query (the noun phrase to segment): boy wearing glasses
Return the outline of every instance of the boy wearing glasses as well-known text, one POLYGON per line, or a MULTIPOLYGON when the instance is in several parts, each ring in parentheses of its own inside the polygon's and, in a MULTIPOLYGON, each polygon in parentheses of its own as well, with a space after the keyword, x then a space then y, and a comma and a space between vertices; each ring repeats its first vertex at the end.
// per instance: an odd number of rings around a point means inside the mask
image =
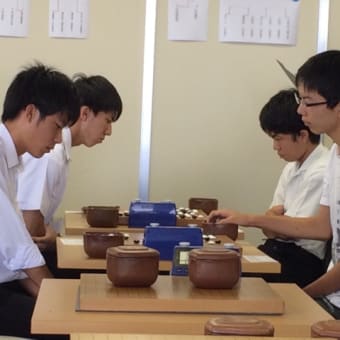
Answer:
POLYGON ((332 236, 332 258, 334 266, 321 277, 305 287, 304 291, 314 298, 331 314, 338 320, 340 316, 340 196, 340 76, 340 51, 332 50, 315 55, 306 61, 299 69, 296 76, 296 84, 300 100, 298 110, 304 123, 316 134, 325 133, 335 142, 330 151, 330 159, 326 169, 319 209, 315 216, 302 218, 283 216, 279 217, 247 214, 229 210, 219 210, 211 213, 208 219, 241 224, 239 225, 258 227, 264 230, 295 238, 299 237, 323 240, 329 240, 332 236))
MULTIPOLYGON (((72 123, 78 118, 79 108, 75 89, 70 79, 63 74, 39 63, 23 70, 14 78, 7 91, 3 106, 2 123, 0 127, 0 215, 1 219, 0 240, 0 334, 9 336, 32 337, 30 333, 30 323, 36 297, 43 279, 52 277, 40 252, 27 230, 21 213, 17 205, 16 198, 17 174, 21 167, 21 156, 26 152, 35 157, 40 157, 53 148, 55 144, 61 142, 61 131, 64 126, 72 123)), ((38 335, 33 336, 37 339, 44 338, 38 335)))
POLYGON ((29 155, 23 155, 23 170, 19 175, 17 197, 19 206, 22 211, 26 225, 33 239, 41 249, 51 271, 57 276, 63 271, 57 271, 55 251, 55 243, 58 230, 58 226, 53 225, 53 216, 61 201, 65 190, 70 159, 71 147, 82 145, 90 147, 103 142, 106 136, 110 136, 112 131, 111 125, 119 119, 122 111, 122 101, 115 87, 104 77, 99 75, 86 77, 83 73, 75 76, 74 83, 80 102, 80 112, 78 120, 70 127, 64 128, 62 132, 62 143, 55 146, 53 150, 39 160, 29 155))
MULTIPOLYGON (((265 214, 269 215, 302 217, 315 215, 318 209, 321 195, 323 177, 328 158, 328 149, 319 144, 321 135, 312 133, 304 124, 297 112, 298 105, 295 98, 296 89, 281 90, 269 100, 262 109, 259 117, 261 128, 273 141, 273 149, 277 152, 278 156, 288 162, 282 172, 277 185, 270 208, 265 214)), ((270 282, 291 282, 303 287, 321 276, 327 269, 323 262, 325 254, 325 242, 313 240, 290 238, 264 230, 264 234, 269 238, 258 248, 281 264, 281 272, 277 274, 260 274, 264 279, 270 282)))

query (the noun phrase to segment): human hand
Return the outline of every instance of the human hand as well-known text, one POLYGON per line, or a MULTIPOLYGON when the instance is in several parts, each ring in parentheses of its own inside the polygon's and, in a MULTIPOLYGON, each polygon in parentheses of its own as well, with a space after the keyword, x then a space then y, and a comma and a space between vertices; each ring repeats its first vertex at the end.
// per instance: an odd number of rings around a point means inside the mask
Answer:
MULTIPOLYGON (((277 205, 270 208, 270 209, 266 211, 265 215, 268 216, 284 216, 285 210, 283 205, 277 205)), ((268 237, 269 238, 279 238, 284 240, 288 240, 292 239, 290 238, 285 235, 266 230, 263 230, 264 235, 268 237)))
POLYGON ((229 223, 241 225, 248 225, 249 223, 249 215, 240 213, 240 212, 234 210, 224 209, 222 210, 214 210, 209 214, 208 219, 208 223, 229 223))
POLYGON ((54 229, 49 225, 45 225, 45 235, 43 236, 34 236, 32 237, 33 241, 37 244, 40 250, 45 250, 54 248, 56 244, 56 239, 58 235, 54 229))
POLYGON ((266 211, 265 215, 270 216, 280 216, 284 215, 285 212, 284 207, 283 205, 277 205, 272 207, 266 211))

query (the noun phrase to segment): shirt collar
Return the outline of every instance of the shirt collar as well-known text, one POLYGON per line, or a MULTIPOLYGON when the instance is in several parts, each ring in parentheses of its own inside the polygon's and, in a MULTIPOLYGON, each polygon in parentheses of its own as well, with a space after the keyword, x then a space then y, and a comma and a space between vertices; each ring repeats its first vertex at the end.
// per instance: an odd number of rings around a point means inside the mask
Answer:
POLYGON ((8 130, 4 124, 0 124, 0 137, 3 141, 6 160, 9 168, 15 167, 20 165, 21 161, 18 155, 12 138, 8 130))
POLYGON ((66 159, 69 161, 71 158, 71 157, 72 137, 70 128, 69 127, 65 127, 62 131, 62 142, 64 147, 66 159))
POLYGON ((321 144, 319 144, 311 153, 305 160, 299 168, 299 162, 296 162, 296 165, 297 171, 304 171, 310 167, 310 166, 315 160, 316 159, 320 158, 322 154, 324 151, 324 146, 321 144))

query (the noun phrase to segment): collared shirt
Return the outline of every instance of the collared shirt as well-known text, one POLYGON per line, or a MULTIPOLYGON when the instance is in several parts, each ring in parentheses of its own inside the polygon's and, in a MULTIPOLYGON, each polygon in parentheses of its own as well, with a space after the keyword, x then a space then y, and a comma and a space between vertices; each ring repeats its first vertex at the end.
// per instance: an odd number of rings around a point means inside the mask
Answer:
POLYGON ((44 218, 45 224, 52 224, 53 216, 59 205, 62 199, 66 186, 71 147, 71 130, 67 127, 62 130, 62 143, 55 145, 54 149, 39 159, 33 157, 27 153, 23 155, 23 169, 19 174, 17 197, 19 206, 21 210, 40 210, 44 218))
MULTIPOLYGON (((323 190, 321 200, 321 204, 329 207, 330 211, 330 219, 332 230, 332 259, 334 264, 340 261, 340 190, 340 160, 339 149, 338 145, 334 144, 331 149, 330 160, 326 170, 323 186, 323 190)), ((327 296, 327 299, 333 304, 340 308, 340 290, 327 296)))
POLYGON ((1 222, 0 231, 0 282, 7 282, 28 277, 22 270, 41 266, 45 264, 44 260, 38 248, 29 235, 22 216, 16 202, 16 192, 17 172, 20 165, 20 160, 18 156, 12 139, 5 125, 0 124, 0 218, 1 222))
MULTIPOLYGON (((297 162, 291 162, 287 164, 283 170, 278 183, 271 206, 280 205, 284 206, 285 215, 293 217, 306 217, 316 215, 319 209, 325 171, 329 158, 329 150, 320 144, 313 151, 301 165, 297 162)), ((325 253, 325 242, 323 241, 300 239, 288 240, 294 242, 301 247, 322 259, 325 253)))

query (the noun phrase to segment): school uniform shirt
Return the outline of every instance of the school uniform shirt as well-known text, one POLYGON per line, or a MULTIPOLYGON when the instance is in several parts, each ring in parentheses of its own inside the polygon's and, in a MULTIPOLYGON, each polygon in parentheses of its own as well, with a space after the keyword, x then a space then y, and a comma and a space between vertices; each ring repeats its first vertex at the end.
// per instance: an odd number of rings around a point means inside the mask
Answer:
MULTIPOLYGON (((316 215, 319 209, 325 171, 329 158, 329 150, 320 144, 314 150, 300 166, 298 162, 291 162, 286 165, 283 170, 276 188, 271 206, 280 205, 284 206, 285 215, 293 217, 306 217, 316 215)), ((324 258, 326 242, 322 241, 302 239, 288 240, 288 242, 293 242, 321 259, 324 258)), ((286 240, 277 239, 283 242, 287 242, 286 240)))
POLYGON ((31 239, 16 201, 16 195, 17 175, 18 169, 21 165, 14 143, 5 125, 0 124, 0 222, 0 283, 26 278, 27 276, 22 270, 42 266, 45 262, 38 248, 31 239))
POLYGON ((23 155, 22 160, 23 165, 22 169, 19 173, 18 182, 17 198, 19 206, 21 210, 39 210, 44 217, 44 223, 53 225, 53 216, 61 201, 65 191, 66 186, 71 147, 71 130, 67 127, 62 130, 62 143, 55 145, 54 149, 39 159, 33 157, 27 153, 23 155))
MULTIPOLYGON (((321 199, 320 204, 329 207, 330 211, 330 219, 332 230, 332 260, 335 265, 340 259, 340 150, 338 145, 334 144, 333 145, 330 152, 330 160, 326 170, 323 186, 323 190, 321 199)), ((340 308, 340 290, 327 296, 327 298, 331 303, 340 308)))

